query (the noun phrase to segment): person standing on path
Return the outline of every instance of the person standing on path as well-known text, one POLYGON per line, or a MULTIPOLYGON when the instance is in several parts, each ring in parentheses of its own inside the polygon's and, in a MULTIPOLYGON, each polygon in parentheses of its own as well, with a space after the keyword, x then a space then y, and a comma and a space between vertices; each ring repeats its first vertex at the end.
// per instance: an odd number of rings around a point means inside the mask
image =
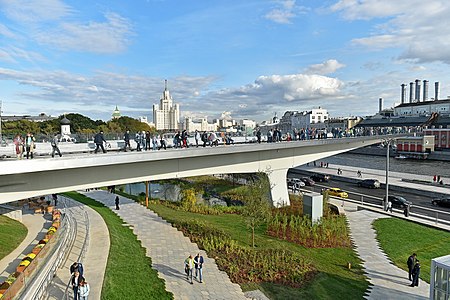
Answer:
POLYGON ((185 267, 185 272, 187 277, 185 278, 189 281, 190 279, 190 284, 193 284, 193 276, 194 260, 192 256, 193 255, 189 255, 189 257, 184 261, 185 267))
POLYGON ((106 151, 104 147, 103 143, 106 143, 106 141, 103 135, 103 131, 101 131, 95 135, 94 140, 95 145, 96 143, 96 148, 94 152, 96 154, 100 147, 102 149, 103 153, 106 153, 106 151))
POLYGON ((58 146, 59 138, 58 139, 58 134, 56 133, 53 138, 51 142, 52 150, 52 152, 51 155, 53 159, 56 151, 61 158, 62 156, 62 155, 58 146))
POLYGON ((416 253, 412 253, 414 254, 410 255, 407 261, 409 280, 413 281, 412 280, 412 272, 416 262, 416 253))
POLYGON ((88 298, 90 290, 89 284, 86 282, 84 278, 82 278, 78 289, 79 297, 80 300, 88 300, 88 298))
POLYGON ((386 212, 390 211, 392 214, 392 202, 388 200, 387 207, 386 208, 386 212))
POLYGON ((119 196, 116 196, 115 200, 116 210, 117 210, 121 209, 119 207, 119 196))
POLYGON ((417 286, 419 285, 420 267, 419 260, 416 260, 416 262, 413 269, 412 274, 413 278, 412 282, 410 286, 413 287, 417 286))
POLYGON ((24 146, 24 142, 21 135, 19 134, 17 134, 13 142, 15 146, 15 150, 17 157, 19 160, 23 158, 24 146))
POLYGON ((202 269, 204 261, 203 255, 202 257, 199 252, 195 258, 194 257, 195 271, 195 278, 199 278, 198 279, 200 283, 203 283, 202 269), (198 274, 198 277, 197 276, 198 274))

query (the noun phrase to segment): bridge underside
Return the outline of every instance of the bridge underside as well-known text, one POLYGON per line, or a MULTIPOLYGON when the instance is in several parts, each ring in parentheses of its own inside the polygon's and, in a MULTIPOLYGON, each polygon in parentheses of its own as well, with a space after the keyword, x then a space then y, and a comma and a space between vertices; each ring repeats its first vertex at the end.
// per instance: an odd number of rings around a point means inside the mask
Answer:
POLYGON ((74 190, 147 181, 180 178, 204 175, 221 174, 267 172, 271 185, 271 195, 274 206, 289 204, 289 199, 286 182, 286 176, 288 169, 354 149, 381 142, 381 136, 360 138, 270 144, 229 146, 231 147, 189 149, 138 153, 113 153, 54 159, 39 159, 28 161, 10 161, 0 162, 0 204, 35 196, 74 190))

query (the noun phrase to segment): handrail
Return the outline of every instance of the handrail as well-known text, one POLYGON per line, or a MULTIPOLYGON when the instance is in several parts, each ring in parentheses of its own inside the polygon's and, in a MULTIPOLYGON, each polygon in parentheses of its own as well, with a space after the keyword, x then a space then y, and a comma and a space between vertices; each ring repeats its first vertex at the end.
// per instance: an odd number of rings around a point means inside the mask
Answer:
MULTIPOLYGON (((83 210, 85 222, 84 221, 85 227, 85 232, 86 232, 82 247, 79 255, 77 261, 81 263, 83 261, 86 251, 87 248, 89 244, 89 233, 90 221, 87 213, 83 206, 79 207, 83 210)), ((71 277, 68 282, 65 289, 64 294, 64 298, 68 300, 69 300, 69 293, 68 291, 71 284, 72 277, 71 277)), ((76 227, 78 227, 78 222, 75 218, 76 227)))

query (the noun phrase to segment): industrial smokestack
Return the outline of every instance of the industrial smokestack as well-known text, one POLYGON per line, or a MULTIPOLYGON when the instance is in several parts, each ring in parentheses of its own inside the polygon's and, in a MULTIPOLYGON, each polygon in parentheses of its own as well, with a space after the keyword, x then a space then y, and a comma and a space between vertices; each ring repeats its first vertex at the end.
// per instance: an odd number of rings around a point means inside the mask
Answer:
POLYGON ((421 88, 420 85, 420 81, 421 80, 417 79, 415 81, 415 98, 416 102, 420 102, 420 92, 421 88))
POLYGON ((401 84, 401 104, 404 104, 406 101, 406 84, 401 84))
POLYGON ((439 98, 439 82, 435 82, 435 98, 434 98, 436 102, 439 98))
POLYGON ((379 112, 381 113, 383 109, 383 98, 379 98, 379 112))
POLYGON ((423 80, 423 100, 424 102, 428 100, 428 80, 423 80))
POLYGON ((412 82, 410 82, 410 86, 409 99, 409 103, 413 103, 413 99, 415 98, 413 98, 414 88, 414 83, 412 82))

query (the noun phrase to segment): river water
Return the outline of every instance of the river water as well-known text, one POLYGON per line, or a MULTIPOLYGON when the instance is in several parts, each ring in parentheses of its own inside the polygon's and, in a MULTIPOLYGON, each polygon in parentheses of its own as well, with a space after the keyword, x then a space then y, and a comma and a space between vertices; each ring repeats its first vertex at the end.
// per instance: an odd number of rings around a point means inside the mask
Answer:
MULTIPOLYGON (((390 160, 390 171, 407 173, 432 176, 435 175, 440 175, 443 177, 450 177, 450 162, 446 161, 418 160, 398 159, 392 158, 390 160)), ((383 170, 385 170, 386 164, 386 157, 382 156, 374 156, 344 153, 322 160, 331 164, 336 164, 364 168, 383 170)))

